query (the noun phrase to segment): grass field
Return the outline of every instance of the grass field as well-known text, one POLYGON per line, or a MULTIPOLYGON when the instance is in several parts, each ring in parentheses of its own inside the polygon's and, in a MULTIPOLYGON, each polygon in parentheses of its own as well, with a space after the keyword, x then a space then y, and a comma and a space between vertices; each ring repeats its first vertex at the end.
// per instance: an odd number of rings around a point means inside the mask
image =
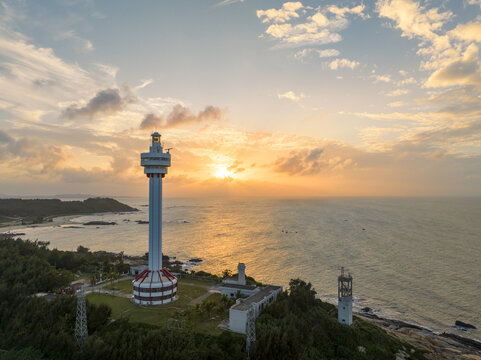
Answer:
POLYGON ((123 293, 130 294, 132 293, 132 282, 131 278, 126 280, 121 280, 113 284, 103 287, 106 289, 110 290, 119 291, 123 293))
MULTIPOLYGON (((144 306, 134 305, 129 298, 107 294, 99 293, 90 293, 86 296, 88 301, 94 304, 108 304, 112 309, 112 319, 129 318, 130 322, 144 323, 163 327, 167 327, 168 318, 174 318, 178 312, 192 308, 188 304, 193 300, 207 293, 211 283, 195 280, 179 280, 178 289, 178 300, 172 303, 158 306, 144 306)), ((204 333, 217 334, 221 332, 216 326, 223 320, 219 317, 207 318, 196 317, 189 321, 189 326, 191 326, 196 330, 204 333)), ((123 280, 104 288, 128 294, 131 294, 131 280, 123 280)), ((204 301, 220 302, 221 294, 215 293, 208 296, 204 301)))

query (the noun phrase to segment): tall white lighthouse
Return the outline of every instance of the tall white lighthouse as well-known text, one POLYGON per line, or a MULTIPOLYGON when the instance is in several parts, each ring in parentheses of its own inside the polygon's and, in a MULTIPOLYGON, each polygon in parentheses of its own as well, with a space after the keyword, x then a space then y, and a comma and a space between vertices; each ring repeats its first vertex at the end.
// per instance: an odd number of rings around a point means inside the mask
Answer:
POLYGON ((164 153, 161 141, 161 135, 156 132, 152 134, 152 144, 148 153, 141 153, 141 164, 144 168, 144 172, 149 179, 149 264, 148 268, 139 274, 133 282, 133 301, 138 304, 145 305, 158 305, 168 303, 176 300, 177 286, 177 278, 166 269, 162 267, 162 180, 167 173, 167 169, 171 164, 171 156, 168 150, 164 153))

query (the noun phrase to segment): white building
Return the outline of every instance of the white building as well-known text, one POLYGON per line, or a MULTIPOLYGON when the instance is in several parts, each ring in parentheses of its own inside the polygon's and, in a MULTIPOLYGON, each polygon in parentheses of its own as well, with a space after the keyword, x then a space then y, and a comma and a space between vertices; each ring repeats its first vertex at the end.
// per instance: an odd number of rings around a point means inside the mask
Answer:
POLYGON ((338 278, 338 319, 339 323, 347 325, 352 325, 352 276, 349 274, 344 276, 344 268, 341 268, 341 274, 338 278))
POLYGON ((144 172, 149 179, 149 255, 148 268, 139 273, 133 282, 133 302, 142 305, 158 305, 172 302, 177 299, 177 278, 166 269, 162 267, 162 180, 167 173, 167 169, 171 164, 171 156, 168 149, 165 153, 161 143, 161 135, 156 132, 152 134, 152 144, 148 153, 141 153, 141 164, 144 168, 144 172))
POLYGON ((282 287, 270 285, 262 288, 258 288, 253 295, 245 299, 238 299, 235 305, 232 306, 229 310, 229 330, 238 333, 246 334, 247 319, 247 315, 250 305, 254 307, 255 318, 257 318, 261 313, 264 307, 271 303, 277 299, 278 294, 282 292, 282 287))
POLYGON ((258 289, 256 285, 247 285, 231 284, 225 283, 220 286, 220 290, 222 295, 226 295, 227 297, 232 298, 236 297, 238 293, 239 293, 244 296, 248 297, 254 294, 258 289))
POLYGON ((233 284, 246 285, 246 281, 245 270, 246 267, 244 263, 239 263, 238 266, 238 273, 232 276, 225 278, 223 281, 224 284, 233 284))
POLYGON ((221 294, 226 296, 232 298, 236 297, 238 293, 244 296, 250 297, 257 289, 256 285, 247 285, 246 282, 245 269, 246 267, 244 263, 238 263, 238 273, 226 278, 222 280, 222 284, 220 288, 221 294))

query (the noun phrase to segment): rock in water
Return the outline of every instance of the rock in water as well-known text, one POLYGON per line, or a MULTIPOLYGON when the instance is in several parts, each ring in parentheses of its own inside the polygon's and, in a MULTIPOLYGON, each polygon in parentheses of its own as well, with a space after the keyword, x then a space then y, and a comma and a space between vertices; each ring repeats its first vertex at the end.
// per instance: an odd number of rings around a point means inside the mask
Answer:
POLYGON ((455 326, 462 327, 466 329, 478 329, 475 326, 461 321, 460 320, 456 320, 455 325, 455 326))
POLYGON ((117 223, 115 222, 96 221, 91 221, 83 224, 84 226, 101 225, 117 225, 117 223))

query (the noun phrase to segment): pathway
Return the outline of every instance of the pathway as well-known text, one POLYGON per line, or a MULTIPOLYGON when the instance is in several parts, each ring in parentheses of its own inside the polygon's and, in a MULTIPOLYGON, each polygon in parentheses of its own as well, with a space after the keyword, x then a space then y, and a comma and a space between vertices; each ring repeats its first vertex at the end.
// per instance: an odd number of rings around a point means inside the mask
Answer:
POLYGON ((220 291, 216 289, 212 289, 212 287, 209 291, 202 295, 192 300, 188 303, 189 306, 193 306, 200 303, 205 299, 214 293, 220 293, 220 291))

